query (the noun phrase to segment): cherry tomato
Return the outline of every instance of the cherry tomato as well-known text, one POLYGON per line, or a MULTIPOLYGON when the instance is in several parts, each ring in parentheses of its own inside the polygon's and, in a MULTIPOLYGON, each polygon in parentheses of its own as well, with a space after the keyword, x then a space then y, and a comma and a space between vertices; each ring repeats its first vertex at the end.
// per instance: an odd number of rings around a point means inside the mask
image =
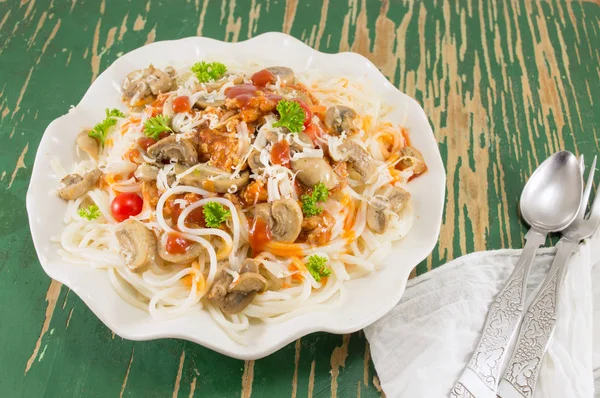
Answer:
POLYGON ((174 99, 172 105, 173 111, 177 113, 182 113, 189 112, 191 109, 188 96, 181 96, 174 99))
POLYGON ((294 101, 300 104, 300 105, 303 109, 305 113, 305 117, 304 124, 305 127, 309 125, 311 123, 312 117, 312 112, 309 107, 303 100, 296 98, 292 100, 294 101))
POLYGON ((111 204, 111 211, 114 218, 119 222, 123 221, 127 219, 131 216, 135 216, 141 213, 143 206, 143 199, 135 193, 122 193, 115 197, 111 204))

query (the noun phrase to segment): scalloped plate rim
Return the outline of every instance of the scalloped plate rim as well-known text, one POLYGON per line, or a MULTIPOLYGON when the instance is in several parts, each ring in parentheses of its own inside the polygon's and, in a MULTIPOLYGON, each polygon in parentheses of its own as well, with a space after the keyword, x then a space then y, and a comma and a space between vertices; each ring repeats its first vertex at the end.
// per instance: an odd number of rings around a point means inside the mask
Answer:
MULTIPOLYGON (((50 242, 40 242, 35 232, 37 228, 32 218, 38 214, 33 195, 35 178, 40 173, 42 150, 53 136, 55 127, 71 115, 82 111, 82 106, 90 97, 95 86, 105 80, 114 66, 152 47, 172 43, 191 42, 195 43, 210 42, 218 46, 239 46, 250 45, 261 40, 290 40, 293 46, 299 46, 323 57, 348 57, 360 59, 361 63, 356 69, 372 68, 376 71, 380 81, 376 84, 382 84, 390 90, 394 90, 420 112, 419 117, 427 118, 422 108, 417 101, 399 90, 383 76, 373 63, 360 54, 349 52, 330 54, 315 50, 293 37, 279 32, 268 32, 242 42, 230 43, 203 37, 190 37, 173 40, 168 40, 151 43, 128 52, 116 60, 100 74, 89 87, 77 105, 70 109, 68 113, 60 116, 52 121, 45 130, 36 153, 31 179, 26 198, 26 204, 30 228, 35 248, 42 267, 49 276, 67 286, 82 299, 88 308, 108 327, 119 336, 132 340, 142 341, 163 338, 177 338, 194 342, 225 355, 244 360, 258 359, 273 353, 296 339, 311 333, 322 331, 339 334, 355 332, 369 325, 382 317, 396 305, 403 294, 410 271, 430 254, 437 242, 440 232, 445 196, 445 187, 446 175, 436 142, 437 156, 428 160, 428 166, 442 172, 436 176, 442 192, 438 192, 439 209, 434 216, 438 221, 425 248, 421 249, 418 260, 399 275, 396 293, 388 297, 386 308, 375 311, 358 321, 350 322, 346 325, 316 324, 305 324, 303 328, 292 331, 269 345, 261 346, 249 346, 237 345, 238 350, 226 349, 211 342, 210 338, 203 338, 186 330, 182 332, 166 332, 159 330, 147 330, 143 333, 136 332, 116 324, 113 319, 96 307, 91 298, 86 292, 81 291, 80 286, 49 263, 43 254, 43 250, 50 242)), ((423 131, 436 141, 430 126, 427 122, 428 131, 423 131)), ((292 320, 301 318, 306 314, 302 314, 292 320)), ((319 312, 326 313, 327 309, 319 312)))

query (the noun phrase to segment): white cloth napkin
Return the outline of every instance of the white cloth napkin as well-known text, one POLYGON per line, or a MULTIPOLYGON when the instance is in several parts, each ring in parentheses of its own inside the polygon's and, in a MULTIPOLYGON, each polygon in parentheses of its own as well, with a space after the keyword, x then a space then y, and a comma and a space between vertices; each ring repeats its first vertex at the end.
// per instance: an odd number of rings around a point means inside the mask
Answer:
MULTIPOLYGON (((382 387, 388 398, 403 397, 423 397, 428 398, 447 397, 470 358, 479 340, 489 306, 511 272, 520 254, 521 250, 497 250, 466 255, 410 281, 400 303, 382 319, 364 330, 371 347, 371 353, 382 387)), ((535 394, 536 398, 593 397, 595 384, 600 392, 600 237, 598 236, 581 245, 579 251, 571 258, 559 298, 556 328, 543 363, 535 394)), ((540 249, 530 275, 528 289, 530 298, 544 278, 554 257, 555 248, 540 249)))

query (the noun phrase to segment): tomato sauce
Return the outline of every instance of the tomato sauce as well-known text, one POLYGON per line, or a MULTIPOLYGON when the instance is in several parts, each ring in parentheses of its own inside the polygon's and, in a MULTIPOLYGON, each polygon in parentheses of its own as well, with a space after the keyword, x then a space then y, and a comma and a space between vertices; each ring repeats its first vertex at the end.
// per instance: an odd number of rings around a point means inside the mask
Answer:
POLYGON ((190 112, 191 108, 190 106, 189 97, 187 96, 182 96, 175 98, 172 103, 172 107, 174 112, 179 113, 183 113, 190 112))
POLYGON ((181 254, 186 253, 189 247, 194 243, 184 238, 180 235, 175 233, 169 233, 166 242, 166 251, 171 254, 181 254))
POLYGON ((250 221, 249 238, 249 242, 254 254, 259 254, 267 244, 272 241, 272 236, 267 223, 263 218, 258 217, 250 221))
POLYGON ((254 85, 250 84, 239 84, 225 89, 225 96, 231 99, 235 99, 240 107, 243 107, 249 103, 251 99, 259 96, 260 92, 258 88, 254 85))
POLYGON ((269 84, 275 83, 276 80, 274 75, 269 71, 266 69, 262 69, 252 75, 251 80, 256 86, 261 86, 263 87, 269 84))
POLYGON ((274 164, 280 165, 285 167, 289 167, 290 163, 290 148, 289 144, 285 139, 274 144, 271 149, 271 162, 274 164))
POLYGON ((149 147, 156 143, 157 141, 152 138, 148 137, 142 137, 137 140, 137 143, 140 147, 142 149, 145 151, 147 151, 149 147))

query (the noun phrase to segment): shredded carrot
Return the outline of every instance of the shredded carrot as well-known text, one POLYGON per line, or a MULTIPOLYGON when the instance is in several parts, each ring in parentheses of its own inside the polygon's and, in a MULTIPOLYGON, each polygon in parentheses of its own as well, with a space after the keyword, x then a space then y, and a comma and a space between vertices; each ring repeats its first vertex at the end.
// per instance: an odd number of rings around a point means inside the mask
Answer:
POLYGON ((109 148, 113 146, 113 139, 111 138, 107 138, 105 142, 105 146, 109 148))
POLYGON ((295 256, 299 256, 297 257, 303 256, 303 251, 301 247, 297 244, 292 243, 274 242, 269 242, 265 245, 264 249, 269 252, 275 255, 280 256, 288 257, 295 256))
POLYGON ((349 242, 350 242, 354 241, 356 237, 354 231, 352 230, 346 230, 342 232, 341 237, 345 239, 349 242))
POLYGON ((349 201, 348 205, 343 206, 348 208, 348 214, 344 222, 344 227, 342 228, 346 231, 350 231, 353 227, 356 215, 355 212, 355 205, 353 200, 349 200, 349 201))
POLYGON ((295 256, 292 256, 290 259, 292 263, 293 266, 298 270, 303 272, 307 271, 307 269, 305 265, 302 262, 299 257, 295 256))
POLYGON ((408 131, 405 127, 401 128, 401 133, 404 139, 405 143, 404 147, 405 146, 411 146, 411 142, 408 131))
POLYGON ((185 276, 181 279, 184 284, 188 287, 192 288, 192 283, 198 283, 197 287, 199 292, 203 291, 205 286, 205 282, 204 277, 200 271, 199 273, 199 264, 197 260, 193 260, 191 264, 191 268, 192 268, 196 271, 185 276))

